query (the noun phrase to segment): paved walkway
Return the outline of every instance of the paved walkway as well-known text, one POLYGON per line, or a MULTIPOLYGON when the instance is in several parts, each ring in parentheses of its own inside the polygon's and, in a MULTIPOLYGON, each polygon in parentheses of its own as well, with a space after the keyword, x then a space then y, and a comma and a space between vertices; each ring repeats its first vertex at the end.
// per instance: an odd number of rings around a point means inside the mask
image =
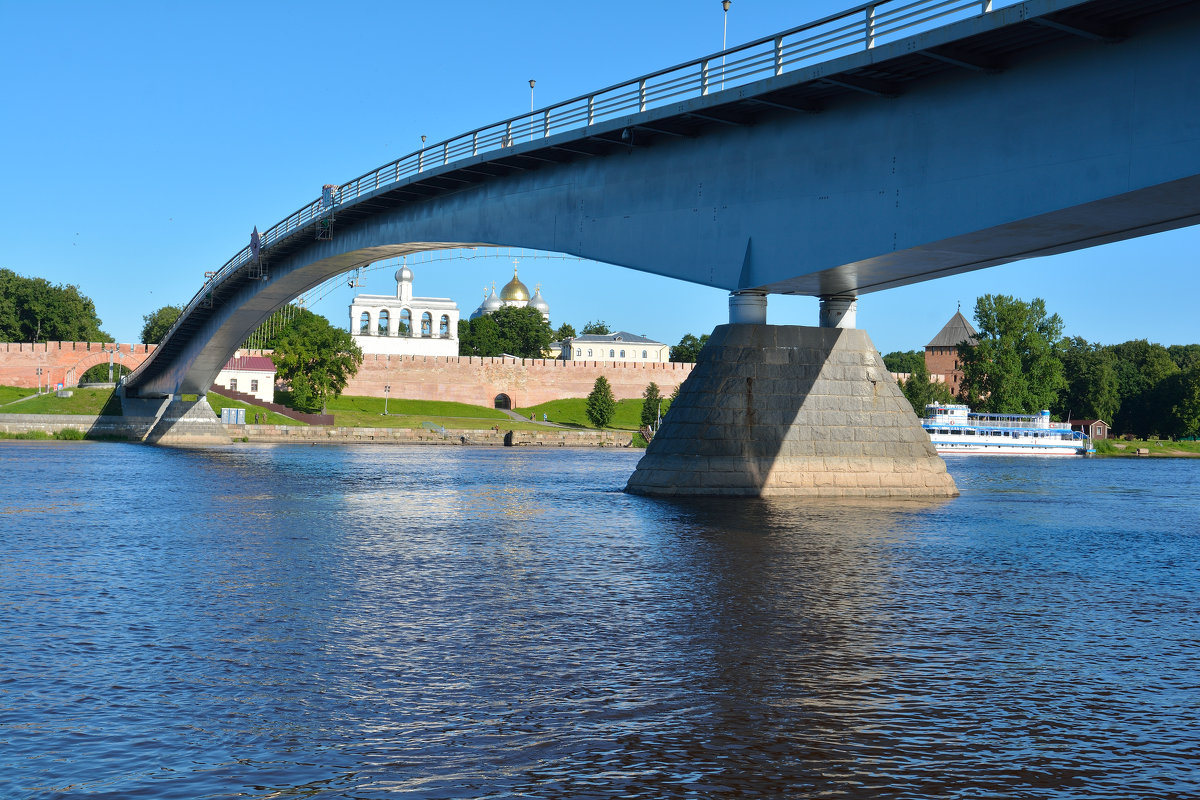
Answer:
POLYGON ((515 420, 541 425, 547 427, 563 429, 573 427, 551 422, 545 422, 541 420, 527 418, 520 414, 514 411, 506 409, 498 409, 510 417, 515 420))

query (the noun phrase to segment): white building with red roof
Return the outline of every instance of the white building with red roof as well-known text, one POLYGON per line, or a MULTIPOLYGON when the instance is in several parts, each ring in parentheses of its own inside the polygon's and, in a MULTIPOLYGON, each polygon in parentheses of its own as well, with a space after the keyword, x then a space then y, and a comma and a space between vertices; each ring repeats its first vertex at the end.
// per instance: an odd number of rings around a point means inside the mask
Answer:
POLYGON ((263 402, 273 402, 276 367, 271 358, 265 356, 235 355, 225 365, 214 381, 215 384, 229 390, 249 395, 263 402))

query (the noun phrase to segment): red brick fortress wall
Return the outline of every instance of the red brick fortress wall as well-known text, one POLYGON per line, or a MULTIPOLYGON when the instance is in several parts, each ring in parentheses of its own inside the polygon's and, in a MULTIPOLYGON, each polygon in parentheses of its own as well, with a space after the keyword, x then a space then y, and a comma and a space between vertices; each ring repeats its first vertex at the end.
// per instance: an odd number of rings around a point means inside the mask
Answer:
MULTIPOLYGON (((448 400, 492 407, 497 394, 507 394, 513 407, 526 407, 569 397, 586 397, 598 376, 606 376, 617 399, 639 398, 651 381, 658 384, 662 396, 668 396, 691 374, 694 364, 575 361, 499 358, 366 355, 357 375, 350 381, 343 394, 382 397, 384 385, 390 385, 390 398, 448 400)), ((0 343, 0 385, 34 388, 38 386, 37 368, 42 368, 41 384, 75 386, 87 368, 110 361, 105 346, 122 354, 113 360, 131 370, 138 367, 155 346, 77 342, 51 342, 47 343, 0 343)), ((261 355, 261 350, 244 352, 261 355)))
POLYGON ((59 383, 69 386, 77 385, 80 377, 92 366, 109 363, 109 350, 116 348, 119 355, 113 356, 113 362, 132 370, 137 368, 156 345, 99 343, 93 342, 49 342, 45 343, 0 343, 0 385, 36 388, 39 384, 38 368, 42 369, 41 384, 53 386, 59 383))
POLYGON ((668 396, 690 375, 694 365, 689 363, 639 363, 500 358, 366 355, 357 375, 347 385, 343 394, 382 397, 385 384, 391 386, 389 396, 394 398, 454 401, 492 407, 497 394, 507 394, 514 407, 527 407, 557 399, 588 396, 597 377, 603 374, 609 382, 617 399, 641 398, 647 384, 655 381, 663 397, 668 396))

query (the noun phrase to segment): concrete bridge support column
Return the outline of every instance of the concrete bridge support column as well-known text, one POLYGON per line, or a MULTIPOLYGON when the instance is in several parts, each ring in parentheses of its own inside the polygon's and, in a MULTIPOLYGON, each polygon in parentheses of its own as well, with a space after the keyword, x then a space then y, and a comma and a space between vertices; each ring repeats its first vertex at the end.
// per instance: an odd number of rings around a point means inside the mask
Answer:
MULTIPOLYGON (((735 323, 716 327, 650 446, 627 483, 628 492, 656 496, 718 495, 745 496, 941 498, 957 496, 956 486, 865 331, 844 327, 812 327, 735 323)), ((847 308, 837 318, 845 321, 847 308)))
POLYGON ((168 402, 161 415, 143 441, 147 443, 179 447, 206 446, 231 443, 231 438, 207 401, 206 396, 202 395, 196 401, 185 401, 176 397, 168 402))
POLYGON ((124 416, 143 419, 147 424, 142 436, 142 442, 170 446, 205 446, 231 443, 230 437, 203 394, 193 401, 184 401, 178 395, 164 398, 138 398, 125 396, 123 384, 118 390, 124 416))

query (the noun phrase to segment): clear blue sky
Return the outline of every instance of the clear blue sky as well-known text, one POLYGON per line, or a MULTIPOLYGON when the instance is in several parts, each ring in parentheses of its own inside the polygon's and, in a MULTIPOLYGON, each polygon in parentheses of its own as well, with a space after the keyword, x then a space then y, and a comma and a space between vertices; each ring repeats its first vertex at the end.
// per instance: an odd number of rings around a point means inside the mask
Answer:
MULTIPOLYGON (((78 286, 94 299, 106 330, 120 341, 137 341, 144 315, 167 303, 185 303, 202 284, 205 271, 216 269, 247 242, 252 226, 264 229, 317 196, 323 183, 340 183, 418 148, 422 133, 434 142, 529 109, 529 78, 535 78, 538 107, 720 49, 723 19, 719 0, 660 0, 654 3, 464 2, 93 3, 1 1, 0 64, 4 78, 0 143, 7 185, 0 195, 0 267, 78 286)), ((961 303, 968 316, 976 296, 990 292, 1042 298, 1066 321, 1066 333, 1108 343, 1143 337, 1163 344, 1200 342, 1191 308, 1200 292, 1200 227, 1050 258, 1039 259, 862 297, 857 318, 882 351, 922 348, 961 303)), ((600 265, 583 282, 578 262, 529 260, 521 265, 522 280, 542 284, 555 324, 597 319, 674 344, 686 332, 704 333, 727 319, 726 292, 600 265)), ((849 7, 851 1, 735 0, 728 16, 730 46, 849 7)), ((415 267, 417 294, 453 297, 466 314, 478 305, 485 284, 510 278, 508 258, 415 267)), ((816 300, 772 297, 769 320, 781 324, 816 324, 816 300)), ((315 310, 346 327, 351 289, 331 293, 315 310)), ((379 294, 395 288, 384 272, 375 272, 363 290, 379 294)))

